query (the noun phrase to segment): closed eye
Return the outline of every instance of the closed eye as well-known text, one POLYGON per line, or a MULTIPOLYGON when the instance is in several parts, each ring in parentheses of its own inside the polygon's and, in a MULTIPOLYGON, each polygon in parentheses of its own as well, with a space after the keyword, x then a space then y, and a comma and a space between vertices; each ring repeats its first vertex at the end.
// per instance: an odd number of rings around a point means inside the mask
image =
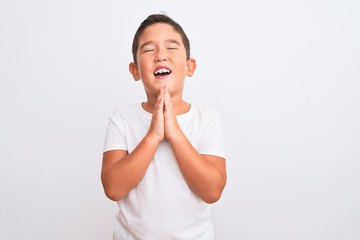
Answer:
POLYGON ((178 41, 174 40, 170 40, 172 39, 168 40, 167 45, 167 49, 170 50, 178 50, 180 47, 180 45, 178 41))
POLYGON ((151 52, 155 50, 155 46, 154 46, 153 42, 149 41, 144 43, 140 46, 140 52, 143 53, 151 52))
POLYGON ((143 53, 154 51, 154 49, 146 49, 142 51, 145 52, 143 53))

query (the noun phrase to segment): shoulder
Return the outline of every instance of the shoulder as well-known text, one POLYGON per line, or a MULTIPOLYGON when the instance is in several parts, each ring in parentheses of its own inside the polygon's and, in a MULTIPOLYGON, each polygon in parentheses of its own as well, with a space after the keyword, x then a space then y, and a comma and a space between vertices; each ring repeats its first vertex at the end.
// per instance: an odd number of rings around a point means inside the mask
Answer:
POLYGON ((141 103, 134 103, 136 104, 132 104, 125 106, 119 107, 114 110, 110 116, 110 121, 111 121, 116 124, 133 123, 134 123, 140 120, 145 119, 145 120, 149 118, 144 112, 141 108, 141 103))
POLYGON ((192 104, 192 115, 192 121, 194 124, 198 122, 200 129, 205 129, 211 127, 215 125, 221 125, 221 119, 218 110, 212 107, 198 105, 196 104, 192 104))
POLYGON ((132 104, 125 106, 118 107, 112 112, 111 117, 112 118, 122 118, 130 116, 134 114, 139 111, 139 107, 141 103, 135 103, 137 104, 132 104))
POLYGON ((214 108, 211 107, 194 104, 192 104, 192 110, 194 114, 206 119, 207 118, 218 118, 219 116, 218 110, 214 108))

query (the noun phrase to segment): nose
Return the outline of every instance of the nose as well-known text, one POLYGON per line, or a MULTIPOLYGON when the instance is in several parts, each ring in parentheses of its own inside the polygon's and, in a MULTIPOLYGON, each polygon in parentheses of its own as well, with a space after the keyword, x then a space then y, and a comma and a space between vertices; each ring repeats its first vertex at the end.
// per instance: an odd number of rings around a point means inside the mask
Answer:
POLYGON ((155 57, 155 62, 157 62, 166 61, 167 59, 167 57, 165 51, 161 49, 160 49, 156 51, 158 52, 157 53, 155 57))

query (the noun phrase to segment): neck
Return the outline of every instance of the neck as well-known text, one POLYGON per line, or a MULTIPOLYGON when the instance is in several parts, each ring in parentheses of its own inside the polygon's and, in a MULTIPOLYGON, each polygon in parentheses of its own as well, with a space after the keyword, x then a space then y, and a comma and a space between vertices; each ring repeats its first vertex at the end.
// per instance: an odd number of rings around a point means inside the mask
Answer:
MULTIPOLYGON (((180 97, 176 98, 177 97, 172 97, 171 101, 176 115, 180 115, 185 113, 189 111, 190 109, 190 104, 185 101, 180 97)), ((157 99, 153 98, 147 98, 149 99, 145 102, 143 102, 142 106, 144 110, 150 113, 153 113, 155 109, 155 104, 156 106, 157 99)))

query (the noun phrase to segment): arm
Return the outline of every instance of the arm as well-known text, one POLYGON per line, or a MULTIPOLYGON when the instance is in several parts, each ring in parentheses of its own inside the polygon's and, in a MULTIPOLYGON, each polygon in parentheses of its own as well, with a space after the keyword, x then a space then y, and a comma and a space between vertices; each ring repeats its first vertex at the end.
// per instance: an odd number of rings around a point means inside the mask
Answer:
POLYGON ((226 183, 226 171, 225 160, 220 157, 209 155, 202 155, 197 152, 182 132, 180 132, 169 141, 171 145, 183 176, 191 188, 193 192, 206 202, 211 203, 216 202, 220 198, 226 183))
POLYGON ((181 171, 186 181, 194 193, 196 194, 207 203, 212 203, 217 201, 220 197, 225 186, 227 177, 226 174, 226 168, 225 159, 217 156, 209 155, 202 155, 197 152, 179 127, 172 105, 169 92, 165 90, 165 109, 164 113, 165 121, 165 136, 171 145, 181 171))
MULTIPOLYGON (((102 182, 105 193, 110 200, 118 201, 129 193, 139 182, 145 174, 148 167, 151 162, 159 144, 164 138, 164 126, 163 107, 164 101, 163 97, 158 97, 155 109, 150 126, 149 130, 142 140, 130 154, 125 150, 115 150, 104 152, 103 159, 101 177, 102 182)), ((159 95, 163 95, 163 91, 160 91, 159 95)))
POLYGON ((132 188, 134 188, 144 175, 152 159, 157 148, 158 144, 147 135, 130 154, 124 150, 114 150, 105 152, 103 156, 103 161, 102 165, 101 178, 106 196, 112 200, 117 201, 127 195, 132 188))

